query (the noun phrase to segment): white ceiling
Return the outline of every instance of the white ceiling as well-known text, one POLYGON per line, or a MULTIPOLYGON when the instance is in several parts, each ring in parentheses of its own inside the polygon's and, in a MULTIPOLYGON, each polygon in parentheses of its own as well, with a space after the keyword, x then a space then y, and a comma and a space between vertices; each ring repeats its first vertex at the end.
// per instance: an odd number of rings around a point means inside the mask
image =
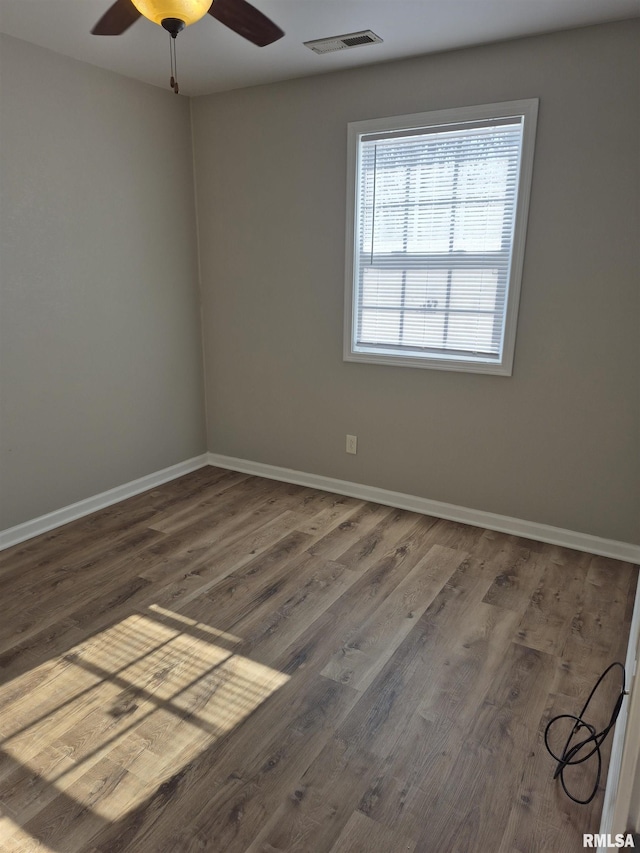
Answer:
MULTIPOLYGON (((268 47, 256 48, 208 16, 185 30, 177 39, 178 75, 182 94, 199 95, 477 44, 640 16, 639 0, 251 0, 254 4, 285 31, 285 37, 268 47), (357 31, 371 28, 385 43, 356 48, 319 56, 302 45, 304 41, 357 31)), ((120 37, 92 37, 90 30, 113 0, 0 0, 0 31, 66 55, 157 86, 168 87, 169 67, 168 35, 162 28, 142 18, 120 37)))

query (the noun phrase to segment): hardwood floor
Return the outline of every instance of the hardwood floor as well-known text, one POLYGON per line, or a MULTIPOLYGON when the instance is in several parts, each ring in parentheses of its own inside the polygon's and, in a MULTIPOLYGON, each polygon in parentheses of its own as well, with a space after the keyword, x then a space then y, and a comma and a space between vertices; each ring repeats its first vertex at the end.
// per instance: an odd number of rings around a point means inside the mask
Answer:
MULTIPOLYGON (((0 628, 0 850, 11 853, 40 850, 64 853, 185 853, 206 850, 216 853, 567 853, 582 850, 582 832, 598 832, 603 792, 588 806, 573 805, 553 779, 554 763, 542 745, 544 728, 551 715, 577 712, 600 672, 613 660, 624 660, 638 568, 620 562, 300 487, 212 468, 206 468, 3 552, 0 575, 3 618, 0 628)), ((593 766, 584 763, 572 778, 579 791, 587 789, 593 766)), ((615 695, 600 700, 592 722, 604 724, 615 695)))

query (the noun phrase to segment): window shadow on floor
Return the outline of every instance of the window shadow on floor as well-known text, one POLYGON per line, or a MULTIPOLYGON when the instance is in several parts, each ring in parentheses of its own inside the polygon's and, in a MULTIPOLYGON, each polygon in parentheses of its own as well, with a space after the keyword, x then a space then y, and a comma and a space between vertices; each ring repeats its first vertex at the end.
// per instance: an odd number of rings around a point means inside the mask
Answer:
POLYGON ((242 639, 160 607, 152 606, 117 621, 53 658, 36 664, 7 683, 0 693, 0 762, 0 801, 3 817, 0 833, 0 850, 26 850, 35 838, 44 849, 61 853, 92 848, 102 838, 110 838, 105 850, 125 849, 118 840, 127 827, 137 826, 144 816, 172 800, 187 769, 212 750, 289 680, 288 676, 235 652, 242 639))

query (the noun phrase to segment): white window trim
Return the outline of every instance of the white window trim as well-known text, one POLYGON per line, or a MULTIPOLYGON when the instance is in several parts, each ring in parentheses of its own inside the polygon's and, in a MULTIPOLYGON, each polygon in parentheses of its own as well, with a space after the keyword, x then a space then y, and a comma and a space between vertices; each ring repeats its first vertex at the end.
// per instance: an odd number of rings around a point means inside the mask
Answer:
POLYGON ((538 108, 538 98, 481 105, 354 122, 348 123, 347 184, 346 283, 345 288, 344 359, 351 362, 504 375, 512 376, 516 333, 533 167, 534 148, 538 108), (355 308, 355 295, 354 278, 356 246, 355 235, 356 203, 358 190, 359 144, 362 135, 393 130, 408 129, 513 116, 523 116, 522 145, 510 274, 507 293, 502 356, 501 362, 487 362, 472 356, 457 358, 417 357, 391 353, 367 353, 355 351, 353 339, 353 320, 355 308))

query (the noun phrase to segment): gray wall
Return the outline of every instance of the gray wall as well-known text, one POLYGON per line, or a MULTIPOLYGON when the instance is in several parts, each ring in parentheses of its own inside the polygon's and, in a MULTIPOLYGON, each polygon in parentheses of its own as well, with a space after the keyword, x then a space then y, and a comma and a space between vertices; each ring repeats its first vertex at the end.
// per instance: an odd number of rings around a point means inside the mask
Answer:
POLYGON ((638 191, 638 21, 572 31, 193 99, 193 111, 205 324, 209 450, 349 480, 629 542, 640 542, 639 372, 638 191), (541 99, 527 246, 513 377, 497 377, 342 362, 347 122, 381 116, 531 97, 541 99), (345 433, 358 434, 358 456, 345 455, 345 433))
MULTIPOLYGON (((635 47, 639 23, 626 22, 193 99, 205 320, 209 450, 345 479, 629 542, 640 542, 640 429, 638 236, 638 84, 635 47), (527 97, 540 97, 539 127, 514 374, 509 378, 353 364, 342 362, 346 148, 346 122, 366 118, 527 97), (345 433, 359 435, 358 456, 344 454, 345 433)), ((205 448, 189 110, 187 100, 3 36, 1 44, 0 259, 0 421, 2 529, 201 453, 205 448)))
POLYGON ((63 57, 9 37, 2 37, 1 157, 0 176, 2 294, 0 303, 1 383, 2 512, 0 528, 12 526, 191 457, 205 450, 200 328, 189 102, 166 92, 63 57))

